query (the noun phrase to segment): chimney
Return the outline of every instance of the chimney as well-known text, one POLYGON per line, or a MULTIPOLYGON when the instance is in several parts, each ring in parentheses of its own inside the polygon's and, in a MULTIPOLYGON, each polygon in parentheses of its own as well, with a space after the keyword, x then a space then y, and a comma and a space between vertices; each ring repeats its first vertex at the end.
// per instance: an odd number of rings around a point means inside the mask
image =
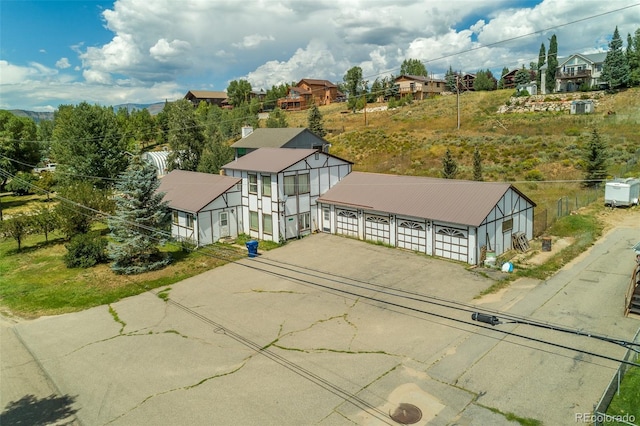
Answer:
POLYGON ((253 127, 249 126, 243 126, 242 129, 242 138, 246 138, 248 136, 252 133, 253 133, 253 127))

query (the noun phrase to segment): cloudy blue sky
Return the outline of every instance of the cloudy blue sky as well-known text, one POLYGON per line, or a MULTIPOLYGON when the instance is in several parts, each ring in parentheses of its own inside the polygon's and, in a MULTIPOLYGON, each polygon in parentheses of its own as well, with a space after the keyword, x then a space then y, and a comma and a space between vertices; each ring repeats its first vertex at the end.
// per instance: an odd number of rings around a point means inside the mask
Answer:
POLYGON ((640 27, 640 3, 636 0, 448 0, 126 0, 107 1, 66 0, 1 0, 0 5, 0 109, 24 109, 38 111, 53 111, 61 104, 75 104, 82 101, 104 105, 114 105, 128 102, 145 103, 179 99, 189 90, 225 90, 230 80, 247 78, 254 88, 269 88, 275 84, 313 78, 341 81, 346 71, 353 66, 361 66, 366 80, 398 73, 401 62, 408 58, 421 59, 434 76, 441 77, 449 66, 467 73, 488 68, 499 72, 504 66, 512 69, 537 60, 538 48, 556 33, 560 54, 604 52, 616 25, 624 39, 640 27))

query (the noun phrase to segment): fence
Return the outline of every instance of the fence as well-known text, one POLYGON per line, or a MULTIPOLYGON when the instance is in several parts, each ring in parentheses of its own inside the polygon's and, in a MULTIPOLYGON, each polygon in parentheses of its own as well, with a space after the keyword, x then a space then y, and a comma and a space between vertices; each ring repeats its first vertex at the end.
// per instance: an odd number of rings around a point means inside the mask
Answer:
MULTIPOLYGON (((593 417, 593 422, 594 426, 600 426, 615 419, 618 424, 625 424, 633 426, 636 426, 636 423, 630 423, 619 418, 615 418, 616 416, 607 415, 606 412, 614 396, 619 394, 621 382, 624 376, 630 368, 639 368, 637 367, 633 367, 628 364, 621 363, 621 364, 612 378, 608 386, 604 392, 599 402, 594 406, 593 417)), ((637 352, 632 349, 628 349, 624 357, 624 361, 636 362, 637 364, 640 359, 638 352, 637 352)), ((633 342, 638 342, 638 338, 640 334, 640 330, 639 328, 634 337, 633 342)), ((634 419, 633 421, 640 420, 640 419, 634 419)))
POLYGON ((534 228, 533 232, 534 237, 540 237, 546 230, 550 226, 558 219, 568 215, 572 212, 588 205, 596 201, 601 194, 600 186, 596 185, 594 188, 582 190, 572 195, 561 196, 556 202, 535 212, 534 217, 534 228))

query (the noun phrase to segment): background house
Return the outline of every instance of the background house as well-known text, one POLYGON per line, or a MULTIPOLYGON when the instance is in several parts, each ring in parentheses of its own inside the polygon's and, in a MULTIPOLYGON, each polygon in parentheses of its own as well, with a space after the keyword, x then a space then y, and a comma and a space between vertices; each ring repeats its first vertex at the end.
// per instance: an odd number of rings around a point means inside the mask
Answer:
POLYGON ((349 236, 365 240, 378 242, 427 254, 460 261, 473 265, 481 262, 482 246, 498 255, 511 248, 513 235, 521 232, 529 241, 533 236, 533 202, 510 184, 442 179, 357 172, 352 172, 317 200, 321 211, 320 229, 324 232, 349 236))
POLYGON ((208 103, 212 105, 216 105, 220 107, 228 106, 228 96, 226 92, 220 91, 191 90, 190 90, 185 96, 184 98, 190 101, 196 107, 203 101, 208 103))
POLYGON ((574 92, 580 90, 582 84, 591 88, 604 88, 607 83, 600 80, 604 63, 606 57, 606 53, 597 53, 595 54, 574 54, 564 59, 560 59, 556 74, 556 80, 555 85, 556 91, 563 92, 574 92))
POLYGON ((395 78, 395 83, 398 84, 399 92, 401 98, 411 95, 414 100, 422 100, 434 95, 439 94, 446 90, 446 80, 434 79, 422 76, 406 75, 401 75, 395 78))
POLYGON ((238 141, 231 145, 235 152, 235 158, 237 159, 247 154, 260 148, 298 148, 320 150, 327 152, 330 145, 329 142, 313 133, 305 128, 259 128, 254 130, 246 127, 243 130, 243 137, 238 141))
POLYGON ((227 176, 179 170, 174 170, 160 180, 159 192, 165 192, 164 201, 168 201, 172 214, 171 235, 178 240, 187 240, 199 246, 211 244, 227 237, 235 238, 242 229, 241 179, 227 176))
POLYGON ((312 104, 321 105, 328 105, 343 96, 336 85, 327 80, 307 79, 303 79, 294 86, 290 87, 286 97, 278 99, 277 104, 279 108, 291 111, 308 109, 312 104))
POLYGON ((306 235, 318 229, 318 219, 317 199, 351 172, 352 163, 326 153, 313 149, 267 148, 260 148, 223 166, 222 170, 227 176, 242 179, 243 232, 255 238, 277 242, 306 235))

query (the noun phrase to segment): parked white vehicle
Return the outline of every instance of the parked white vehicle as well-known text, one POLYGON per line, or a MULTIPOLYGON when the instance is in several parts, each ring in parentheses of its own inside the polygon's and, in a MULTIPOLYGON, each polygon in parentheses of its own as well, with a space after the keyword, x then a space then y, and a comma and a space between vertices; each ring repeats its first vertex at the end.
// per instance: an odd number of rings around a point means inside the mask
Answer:
POLYGON ((39 173, 46 171, 47 172, 51 172, 56 170, 56 164, 54 163, 49 163, 43 167, 34 169, 34 172, 39 173))

